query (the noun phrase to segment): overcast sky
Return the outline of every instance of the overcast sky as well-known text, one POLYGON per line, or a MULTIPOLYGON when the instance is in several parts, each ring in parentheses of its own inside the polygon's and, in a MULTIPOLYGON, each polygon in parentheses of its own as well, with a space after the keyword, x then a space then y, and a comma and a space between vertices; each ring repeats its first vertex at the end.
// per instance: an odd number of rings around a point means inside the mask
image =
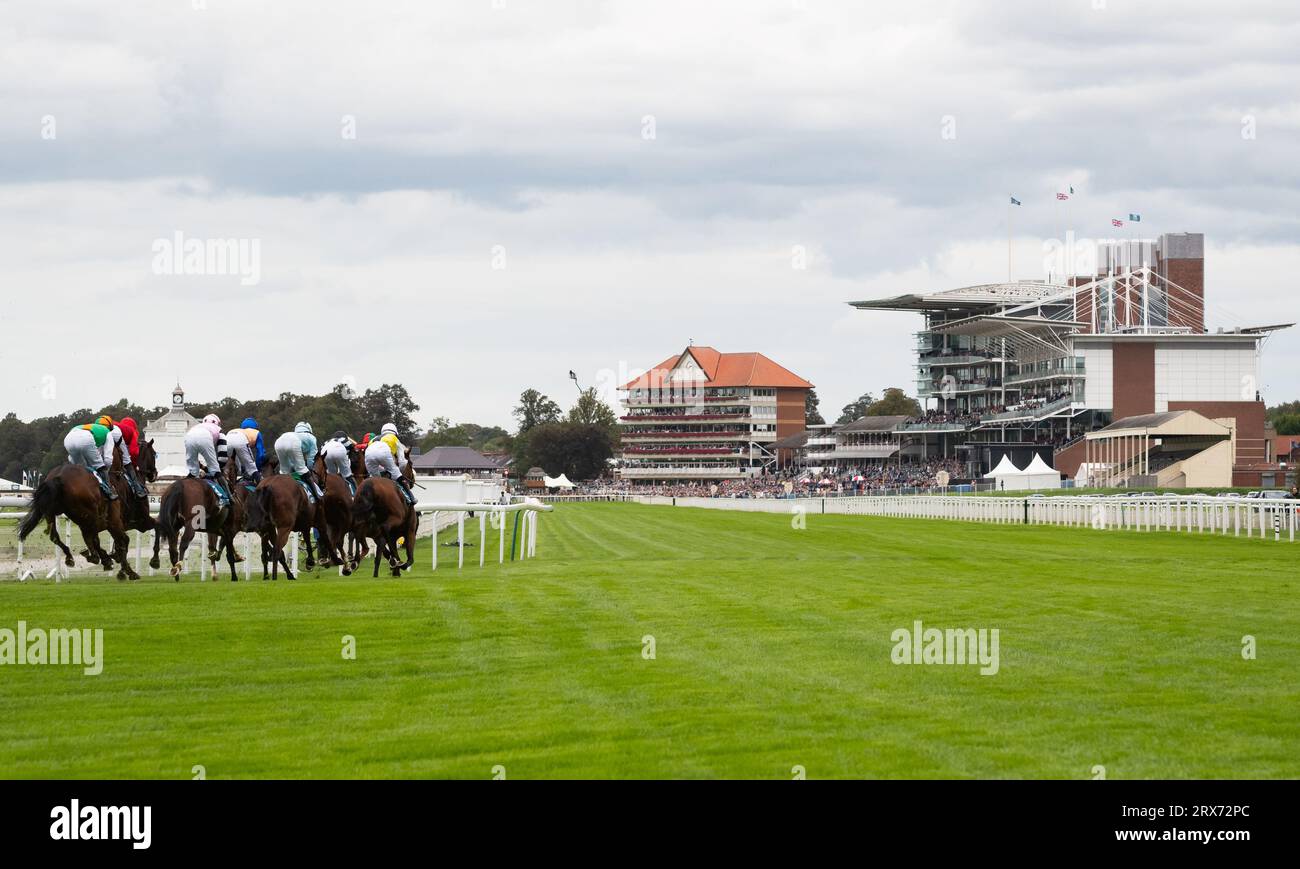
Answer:
MULTIPOLYGON (((854 311, 846 301, 1006 279, 1008 195, 1015 195, 1016 278, 1043 278, 1043 245, 1071 226, 1080 237, 1111 235, 1110 218, 1141 212, 1143 232, 1204 231, 1211 326, 1287 322, 1300 313, 1300 13, 1294 1, 1207 3, 1095 0, 873 3, 821 0, 747 0, 735 3, 472 0, 403 3, 169 2, 0 3, 0 248, 5 268, 0 361, 5 369, 2 410, 27 418, 127 399, 164 404, 177 376, 194 400, 405 383, 429 418, 508 425, 517 394, 531 385, 570 405, 572 368, 583 384, 610 387, 695 341, 726 351, 761 351, 816 384, 828 416, 861 392, 915 386, 911 349, 918 316, 854 311), (258 274, 160 275, 157 243, 186 239, 242 239, 259 252, 258 274), (1063 207, 1054 198, 1068 184, 1078 193, 1063 207)), ((1268 340, 1260 379, 1269 404, 1300 397, 1300 329, 1268 340)))

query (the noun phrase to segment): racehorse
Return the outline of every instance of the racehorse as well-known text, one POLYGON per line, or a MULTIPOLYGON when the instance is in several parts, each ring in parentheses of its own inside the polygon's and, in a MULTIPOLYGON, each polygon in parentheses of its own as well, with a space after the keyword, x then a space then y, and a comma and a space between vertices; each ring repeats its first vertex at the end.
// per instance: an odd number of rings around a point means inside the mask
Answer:
MULTIPOLYGON (((363 534, 375 541, 373 577, 378 577, 380 556, 387 557, 392 576, 399 577, 403 569, 409 569, 414 563, 414 549, 419 517, 413 506, 409 505, 395 482, 384 477, 372 477, 361 483, 353 503, 353 521, 363 528, 363 534), (398 539, 402 539, 406 554, 406 562, 398 563, 398 539)), ((413 482, 413 472, 409 460, 402 472, 404 478, 413 482)))
MULTIPOLYGON (((125 529, 146 532, 152 531, 156 523, 150 513, 148 496, 138 497, 132 492, 123 471, 110 472, 110 480, 123 506, 123 521, 125 529)), ((138 479, 142 484, 155 482, 157 478, 156 452, 151 439, 140 442, 137 456, 133 464, 138 479)))
MULTIPOLYGON (((170 575, 178 582, 186 553, 196 533, 203 532, 207 535, 208 549, 207 556, 214 565, 219 553, 216 541, 232 539, 238 528, 232 520, 232 505, 222 505, 216 493, 208 482, 194 477, 185 477, 174 482, 163 496, 155 529, 153 552, 149 565, 156 570, 160 565, 159 552, 161 540, 166 536, 171 564, 170 575)), ((234 577, 233 545, 227 548, 227 559, 234 577)))
MULTIPOLYGON (((114 560, 121 564, 116 578, 134 580, 140 577, 128 563, 128 540, 123 522, 122 498, 110 501, 103 495, 98 479, 89 469, 69 463, 57 467, 47 474, 35 491, 30 508, 19 529, 19 541, 25 540, 41 521, 46 521, 48 538, 63 552, 68 568, 76 564, 71 552, 58 535, 56 518, 65 514, 80 530, 87 548, 80 553, 92 564, 98 564, 106 571, 111 571, 114 560), (111 554, 104 550, 97 535, 103 530, 108 530, 115 546, 111 554)), ((120 474, 121 468, 120 454, 114 452, 113 468, 120 474)))
POLYGON ((310 570, 316 565, 311 533, 314 522, 315 506, 311 503, 301 485, 289 475, 266 476, 246 502, 247 510, 244 526, 245 530, 257 532, 262 540, 263 580, 267 579, 267 563, 271 565, 271 580, 278 580, 278 567, 283 566, 288 580, 295 579, 284 552, 290 533, 295 531, 303 535, 307 548, 306 568, 310 570))
POLYGON ((319 531, 322 550, 321 566, 341 566, 344 577, 350 575, 355 566, 348 558, 344 550, 344 542, 353 528, 351 512, 353 497, 346 480, 337 474, 328 474, 323 457, 318 455, 315 464, 315 472, 324 492, 324 498, 316 505, 315 526, 319 531))

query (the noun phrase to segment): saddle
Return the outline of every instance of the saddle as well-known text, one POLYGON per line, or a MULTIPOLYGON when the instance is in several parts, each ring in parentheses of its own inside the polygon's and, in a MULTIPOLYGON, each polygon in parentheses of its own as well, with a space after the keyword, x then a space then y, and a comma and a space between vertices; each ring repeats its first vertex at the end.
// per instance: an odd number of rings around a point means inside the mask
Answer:
POLYGON ((305 480, 297 479, 295 481, 302 489, 310 504, 315 504, 317 500, 311 488, 305 480))
POLYGON ((223 508, 230 506, 230 498, 222 487, 217 484, 216 481, 209 478, 204 478, 203 481, 212 488, 218 499, 219 505, 223 508))

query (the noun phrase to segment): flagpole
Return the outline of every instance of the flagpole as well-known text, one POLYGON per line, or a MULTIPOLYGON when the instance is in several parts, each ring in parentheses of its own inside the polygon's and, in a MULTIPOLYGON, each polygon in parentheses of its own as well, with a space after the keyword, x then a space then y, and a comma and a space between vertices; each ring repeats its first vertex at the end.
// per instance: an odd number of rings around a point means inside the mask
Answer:
POLYGON ((1012 232, 1011 223, 1012 205, 1009 198, 1007 210, 1008 270, 1008 283, 1012 283, 1012 273, 1013 269, 1012 260, 1012 232))

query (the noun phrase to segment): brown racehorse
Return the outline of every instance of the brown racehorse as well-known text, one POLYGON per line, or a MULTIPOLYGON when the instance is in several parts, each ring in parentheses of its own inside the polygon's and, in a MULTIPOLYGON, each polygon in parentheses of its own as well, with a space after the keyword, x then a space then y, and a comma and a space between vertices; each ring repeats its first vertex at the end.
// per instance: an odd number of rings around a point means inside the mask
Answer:
POLYGON ((290 533, 297 532, 302 535, 307 547, 307 570, 313 569, 315 562, 311 533, 314 523, 315 506, 311 503, 301 485, 288 474, 267 476, 247 500, 247 513, 244 528, 259 534, 262 539, 263 580, 267 579, 267 564, 271 565, 271 580, 278 579, 278 567, 283 566, 288 579, 295 579, 284 553, 290 533))
POLYGON ((324 497, 316 506, 315 526, 319 530, 322 555, 321 566, 341 566, 344 577, 350 575, 355 565, 350 563, 344 550, 344 543, 352 527, 351 509, 353 497, 346 480, 337 474, 328 474, 323 457, 318 455, 315 465, 315 471, 324 491, 324 497))
MULTIPOLYGON (((387 558, 392 576, 400 576, 402 570, 410 568, 414 563, 414 551, 419 515, 407 502, 395 482, 383 477, 371 477, 361 483, 353 503, 353 518, 355 523, 362 526, 364 535, 374 540, 376 545, 373 574, 377 578, 381 555, 387 558), (402 538, 406 554, 405 562, 397 562, 398 540, 402 538)), ((408 481, 414 478, 409 460, 402 473, 408 481)))
MULTIPOLYGON (((148 496, 138 497, 133 494, 126 479, 124 471, 110 472, 110 480, 123 505, 123 516, 125 529, 145 532, 152 531, 156 523, 150 513, 148 496)), ((140 442, 137 457, 132 461, 136 474, 141 483, 154 483, 157 479, 156 453, 151 439, 140 442)))
MULTIPOLYGON (((58 535, 56 521, 59 515, 66 515, 80 530, 87 548, 81 553, 91 563, 99 564, 105 571, 111 571, 113 562, 119 562, 118 579, 139 579, 138 575, 128 563, 128 540, 122 520, 122 498, 111 501, 104 497, 95 474, 87 468, 69 463, 59 466, 46 475, 34 493, 29 510, 19 528, 19 540, 25 540, 41 521, 46 521, 48 538, 63 552, 68 568, 76 565, 71 552, 58 535), (99 540, 99 532, 108 530, 114 542, 113 553, 105 552, 99 540)), ((115 453, 113 467, 120 472, 121 456, 115 453)))
MULTIPOLYGON (((153 553, 149 566, 156 569, 160 566, 159 551, 161 540, 165 537, 168 542, 171 576, 178 582, 188 547, 197 533, 206 533, 208 542, 208 558, 215 562, 217 555, 217 541, 233 535, 238 528, 232 520, 232 506, 221 506, 217 495, 208 482, 194 477, 186 477, 175 481, 163 496, 155 529, 153 553)), ((234 575, 233 545, 227 552, 227 558, 234 575)))

